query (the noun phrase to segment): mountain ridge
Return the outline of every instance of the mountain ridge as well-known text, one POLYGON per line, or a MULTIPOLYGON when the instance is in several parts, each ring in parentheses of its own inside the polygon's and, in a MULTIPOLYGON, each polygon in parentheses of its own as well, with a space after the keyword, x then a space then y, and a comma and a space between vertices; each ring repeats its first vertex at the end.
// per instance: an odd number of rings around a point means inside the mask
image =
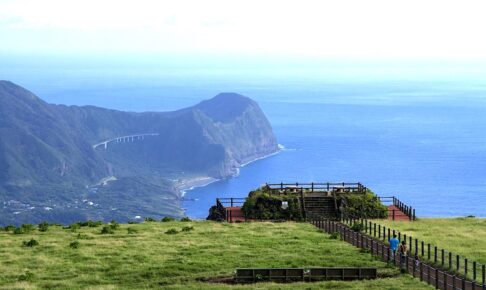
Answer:
POLYGON ((171 112, 127 112, 91 106, 72 106, 49 104, 31 92, 9 81, 0 81, 0 196, 3 200, 4 206, 0 213, 0 222, 15 222, 19 220, 38 220, 45 219, 57 222, 85 218, 99 219, 114 218, 126 220, 138 215, 171 216, 183 216, 177 191, 179 181, 203 178, 219 179, 234 175, 243 163, 277 152, 278 146, 270 124, 256 102, 237 93, 222 93, 211 99, 203 101, 191 107, 171 112), (120 139, 105 146, 93 148, 93 144, 129 135, 145 133, 159 133, 153 136, 120 139), (95 186, 105 177, 116 176, 108 184, 95 186), (141 200, 132 200, 135 195, 141 200), (30 211, 24 209, 35 207, 30 211))

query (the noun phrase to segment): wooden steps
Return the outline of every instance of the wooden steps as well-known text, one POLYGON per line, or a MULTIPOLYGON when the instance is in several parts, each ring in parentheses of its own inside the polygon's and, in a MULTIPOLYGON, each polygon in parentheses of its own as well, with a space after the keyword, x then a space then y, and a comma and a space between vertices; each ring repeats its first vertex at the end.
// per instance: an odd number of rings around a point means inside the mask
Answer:
POLYGON ((388 208, 388 220, 401 221, 410 221, 410 217, 408 216, 397 207, 393 205, 389 205, 388 208))

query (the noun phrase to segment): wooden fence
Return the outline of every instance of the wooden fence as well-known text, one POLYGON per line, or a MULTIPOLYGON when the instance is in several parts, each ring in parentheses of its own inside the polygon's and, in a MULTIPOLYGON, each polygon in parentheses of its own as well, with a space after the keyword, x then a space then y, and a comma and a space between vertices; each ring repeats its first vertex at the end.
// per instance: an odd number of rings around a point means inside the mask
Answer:
MULTIPOLYGON (((468 262, 466 258, 464 269, 465 274, 460 273, 459 264, 456 269, 452 268, 446 269, 446 263, 445 254, 441 254, 441 259, 438 258, 438 252, 437 247, 434 247, 432 260, 430 243, 424 249, 424 243, 410 237, 410 241, 415 241, 415 243, 410 242, 409 246, 410 248, 409 252, 415 255, 401 256, 392 252, 387 242, 389 238, 395 234, 401 241, 401 238, 407 239, 406 235, 402 235, 398 232, 364 220, 347 220, 342 222, 338 222, 329 220, 314 220, 310 222, 327 233, 339 232, 341 239, 357 247, 369 250, 371 254, 386 262, 391 263, 406 270, 415 277, 432 285, 437 289, 445 289, 470 290, 481 289, 486 290, 485 277, 486 270, 484 265, 481 265, 481 284, 478 280, 477 271, 479 263, 474 262, 472 273, 468 272, 468 262), (357 232, 352 230, 350 225, 361 222, 364 226, 363 232, 357 232), (473 275, 473 281, 470 280, 470 275, 473 275), (417 253, 418 258, 414 258, 417 253)), ((443 249, 440 253, 446 253, 443 249)))

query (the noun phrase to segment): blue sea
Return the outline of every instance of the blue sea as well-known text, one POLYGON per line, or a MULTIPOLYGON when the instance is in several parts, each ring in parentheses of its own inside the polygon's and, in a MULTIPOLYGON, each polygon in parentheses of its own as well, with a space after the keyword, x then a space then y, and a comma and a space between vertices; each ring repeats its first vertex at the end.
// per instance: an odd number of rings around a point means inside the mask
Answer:
POLYGON ((191 105, 225 91, 237 92, 253 98, 259 103, 272 125, 279 143, 285 148, 280 153, 252 163, 242 168, 238 176, 187 191, 183 205, 189 217, 204 218, 217 197, 245 197, 249 191, 267 182, 361 182, 381 196, 395 196, 415 208, 419 217, 479 216, 486 217, 486 81, 426 79, 334 79, 323 76, 306 77, 299 74, 276 75, 265 74, 245 76, 238 74, 174 71, 132 71, 128 72, 93 70, 82 71, 76 70, 59 73, 41 74, 23 69, 3 77, 26 87, 48 102, 83 105, 87 104, 132 111, 159 111, 172 110, 191 105))

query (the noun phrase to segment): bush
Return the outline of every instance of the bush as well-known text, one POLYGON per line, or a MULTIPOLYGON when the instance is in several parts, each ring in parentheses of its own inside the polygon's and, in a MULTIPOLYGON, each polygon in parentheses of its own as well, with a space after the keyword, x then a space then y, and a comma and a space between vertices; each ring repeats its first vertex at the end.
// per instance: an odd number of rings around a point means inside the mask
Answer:
POLYGON ((13 234, 23 234, 24 233, 22 229, 23 228, 18 227, 13 230, 13 234))
POLYGON ((30 224, 22 224, 21 227, 22 232, 24 233, 28 233, 33 231, 34 229, 34 225, 30 224))
POLYGON ((184 232, 188 232, 194 230, 194 227, 192 226, 185 226, 187 227, 183 227, 182 230, 184 232))
POLYGON ((70 225, 66 228, 69 229, 73 232, 75 232, 82 227, 81 226, 79 223, 75 223, 70 225))
POLYGON ((24 274, 19 275, 18 280, 19 281, 31 281, 33 279, 34 275, 34 274, 28 271, 24 274))
POLYGON ((189 217, 185 217, 180 220, 182 222, 191 222, 191 219, 189 217))
POLYGON ((156 222, 156 219, 155 219, 151 217, 145 217, 144 220, 146 222, 156 222))
POLYGON ((6 232, 13 231, 15 230, 15 226, 11 225, 8 225, 4 227, 4 229, 6 232))
POLYGON ((334 232, 332 233, 331 233, 329 238, 332 239, 338 239, 340 236, 339 232, 334 232))
POLYGON ((379 200, 374 193, 369 190, 364 194, 345 194, 340 197, 342 201, 345 208, 346 213, 356 218, 388 218, 388 208, 384 205, 379 200))
POLYGON ((115 221, 112 221, 109 225, 112 230, 117 230, 119 228, 119 224, 115 221))
POLYGON ((77 238, 78 239, 90 239, 90 237, 89 236, 84 234, 78 233, 77 238))
POLYGON ((247 218, 267 220, 292 220, 301 221, 303 218, 298 197, 292 196, 270 196, 263 188, 250 192, 249 196, 242 207, 242 210, 247 218), (285 200, 289 206, 285 209, 282 208, 282 204, 285 200))
POLYGON ((351 227, 352 230, 356 232, 360 232, 364 229, 364 225, 361 223, 354 223, 351 227))
POLYGON ((161 219, 161 222, 170 222, 175 221, 175 219, 171 217, 165 217, 161 219))
POLYGON ((113 229, 109 226, 104 226, 101 231, 101 234, 114 234, 114 233, 113 229))
POLYGON ((33 247, 39 245, 38 241, 36 241, 36 240, 32 238, 31 240, 27 241, 23 241, 23 246, 28 247, 33 247))
POLYGON ((74 241, 70 243, 69 246, 70 248, 75 249, 79 248, 79 244, 80 245, 79 241, 74 241))
POLYGON ((169 235, 173 234, 177 234, 179 232, 175 229, 173 228, 168 230, 164 233, 167 234, 171 234, 169 235))
POLYGON ((78 222, 79 226, 82 227, 97 227, 103 225, 103 222, 101 221, 95 221, 89 220, 85 222, 78 222))
POLYGON ((130 228, 127 228, 127 233, 130 234, 134 234, 138 232, 136 229, 132 228, 128 227, 130 228))
POLYGON ((39 224, 38 227, 39 231, 44 232, 46 232, 48 230, 49 224, 48 222, 43 222, 39 224))

